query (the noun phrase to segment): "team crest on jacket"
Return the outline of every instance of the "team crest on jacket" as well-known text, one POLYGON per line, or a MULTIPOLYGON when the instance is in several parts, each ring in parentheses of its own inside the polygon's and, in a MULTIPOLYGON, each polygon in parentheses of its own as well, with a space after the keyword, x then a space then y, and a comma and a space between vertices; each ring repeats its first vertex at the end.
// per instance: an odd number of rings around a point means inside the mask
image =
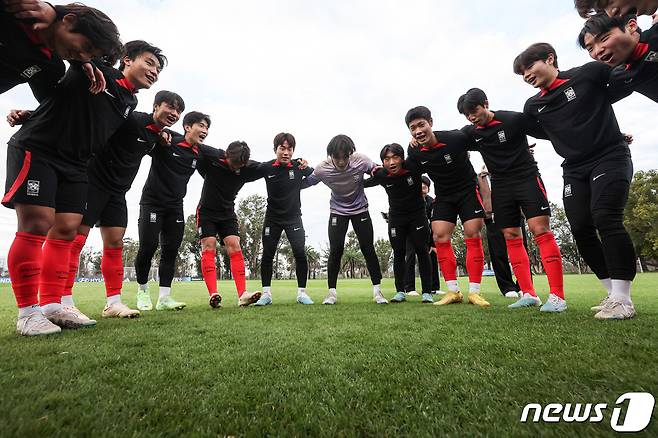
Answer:
POLYGON ((569 102, 573 100, 577 97, 573 87, 570 87, 564 91, 564 93, 566 97, 569 102))
POLYGON ((34 65, 27 68, 20 74, 23 78, 28 79, 32 78, 35 75, 41 71, 41 69, 38 65, 34 65))
POLYGON ((294 170, 289 170, 289 179, 291 179, 291 180, 295 178, 294 170))
POLYGON ((444 157, 445 160, 447 164, 453 163, 451 162, 453 161, 450 154, 445 154, 444 157))
POLYGON ((131 109, 131 107, 130 106, 126 106, 123 116, 125 118, 127 118, 130 113, 131 109))
POLYGON ((502 143, 506 142, 506 136, 504 131, 499 131, 498 134, 499 142, 502 143))
POLYGON ((414 178, 410 176, 407 178, 407 182, 409 186, 412 186, 414 182, 413 179, 414 178))
POLYGON ((40 186, 40 181, 36 180, 28 180, 27 183, 27 195, 30 196, 39 196, 40 186))
POLYGON ((197 159, 193 159, 191 165, 192 168, 195 169, 196 169, 197 161, 197 159))
POLYGON ((572 196, 572 189, 571 184, 566 184, 564 187, 564 198, 572 196))

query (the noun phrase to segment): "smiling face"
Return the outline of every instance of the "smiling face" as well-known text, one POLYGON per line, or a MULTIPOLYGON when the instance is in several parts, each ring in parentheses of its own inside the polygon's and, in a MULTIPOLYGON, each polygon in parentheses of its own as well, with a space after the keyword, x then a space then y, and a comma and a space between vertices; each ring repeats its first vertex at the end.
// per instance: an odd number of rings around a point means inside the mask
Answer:
POLYGON ((629 60, 636 46, 640 36, 636 29, 638 29, 636 20, 632 19, 627 24, 624 32, 619 27, 615 27, 608 31, 596 36, 586 32, 583 39, 585 48, 593 59, 614 67, 629 60))
POLYGON ((383 162, 384 167, 390 173, 394 175, 398 173, 402 168, 403 158, 399 156, 394 154, 392 151, 388 151, 384 157, 383 162))
POLYGON ((493 115, 488 108, 488 102, 484 106, 478 105, 470 111, 465 114, 466 119, 472 124, 482 126, 486 126, 488 122, 492 119, 493 115))
POLYGON ((525 82, 531 85, 535 88, 547 88, 554 82, 558 75, 558 71, 554 64, 554 58, 553 54, 549 54, 547 60, 537 60, 529 66, 524 69, 523 74, 523 78, 525 82))
POLYGON ((202 119, 202 121, 194 123, 191 125, 184 125, 185 133, 185 138, 187 142, 193 145, 197 145, 203 143, 208 134, 209 127, 206 121, 202 119))
POLYGON ((283 164, 288 164, 291 160, 294 153, 294 148, 289 145, 287 140, 285 140, 282 145, 278 145, 275 151, 277 161, 283 164))
POLYGON ((161 127, 170 127, 174 125, 179 120, 181 113, 178 108, 172 105, 167 102, 163 102, 158 105, 154 105, 153 118, 157 125, 161 127))
POLYGON ((75 14, 67 14, 59 21, 52 25, 45 39, 49 47, 57 53, 62 59, 83 62, 87 62, 96 57, 102 56, 102 51, 94 47, 90 40, 83 33, 74 32, 75 24, 75 14))
POLYGON ((433 120, 419 119, 409 121, 408 128, 413 138, 417 141, 419 145, 424 146, 431 146, 436 143, 436 138, 432 130, 433 124, 433 120))
POLYGON ((127 79, 138 89, 148 89, 157 81, 162 67, 157 57, 152 52, 143 52, 135 57, 135 59, 131 59, 126 56, 123 60, 125 66, 122 72, 127 79))

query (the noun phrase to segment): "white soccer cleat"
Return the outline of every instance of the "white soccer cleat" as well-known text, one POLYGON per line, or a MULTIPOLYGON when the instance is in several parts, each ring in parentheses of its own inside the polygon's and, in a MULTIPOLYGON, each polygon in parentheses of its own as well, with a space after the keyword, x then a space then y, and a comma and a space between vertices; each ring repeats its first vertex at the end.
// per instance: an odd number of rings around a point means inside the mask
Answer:
POLYGON ((138 310, 132 309, 123 303, 118 303, 113 304, 109 305, 106 305, 102 313, 102 318, 135 318, 140 316, 140 311, 138 310))
POLYGON ((623 303, 619 301, 613 301, 611 298, 599 312, 595 314, 594 318, 601 320, 621 320, 633 318, 636 314, 633 303, 623 303))
POLYGON ((337 302, 337 296, 332 294, 330 294, 323 300, 322 304, 325 305, 335 305, 337 302))
POLYGON ((610 296, 606 296, 598 305, 591 307, 591 311, 599 312, 600 311, 604 308, 609 301, 610 300, 610 296))
POLYGON ((45 313, 44 316, 52 323, 57 325, 62 328, 75 329, 84 327, 88 327, 88 322, 80 317, 75 313, 69 311, 62 307, 62 308, 51 312, 45 313))
POLYGON ((388 304, 388 300, 383 296, 381 292, 374 295, 373 299, 376 304, 388 304))
POLYGON ((65 306, 64 305, 63 310, 74 314, 81 320, 85 322, 84 327, 92 327, 96 325, 97 321, 90 318, 79 310, 77 307, 73 306, 65 306))
POLYGON ((417 291, 413 290, 405 293, 407 294, 405 295, 410 296, 419 296, 419 293, 417 291))
POLYGON ((504 294, 505 298, 520 298, 520 296, 518 292, 514 291, 509 291, 504 294))
POLYGON ((25 336, 37 336, 55 334, 61 332, 61 328, 46 318, 40 310, 18 319, 16 329, 18 334, 25 336))

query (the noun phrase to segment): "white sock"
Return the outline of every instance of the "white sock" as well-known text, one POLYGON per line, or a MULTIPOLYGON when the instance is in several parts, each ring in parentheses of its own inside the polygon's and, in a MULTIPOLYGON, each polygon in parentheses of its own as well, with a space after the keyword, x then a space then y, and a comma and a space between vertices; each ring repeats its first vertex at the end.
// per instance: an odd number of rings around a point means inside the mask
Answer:
POLYGON ((159 291, 159 298, 162 298, 167 297, 171 295, 171 288, 169 287, 164 287, 160 286, 159 291))
POLYGON ((41 307, 37 304, 30 306, 17 309, 19 310, 19 315, 18 313, 19 318, 23 317, 28 316, 34 313, 41 312, 41 307))
POLYGON ((450 281, 446 281, 447 289, 450 292, 457 292, 459 291, 459 287, 458 282, 457 280, 448 280, 450 281))
POLYGON ((336 288, 329 288, 328 292, 330 296, 336 297, 337 296, 337 292, 336 288))
POLYGON ((306 292, 304 287, 298 287, 297 295, 299 296, 306 295, 306 292))
POLYGON ((373 296, 375 296, 379 294, 381 294, 381 285, 379 284, 375 284, 377 285, 373 285, 373 296))
POLYGON ((138 286, 138 290, 141 291, 147 291, 148 289, 148 284, 139 284, 138 286))
POLYGON ((610 278, 607 278, 603 279, 599 279, 606 290, 609 297, 611 295, 613 286, 612 285, 612 281, 610 278))
POLYGON ((478 294, 480 293, 481 285, 480 283, 469 283, 469 293, 474 294, 478 294))
POLYGON ((62 304, 60 303, 50 303, 52 304, 47 304, 41 307, 42 310, 44 314, 48 314, 62 309, 62 304))
POLYGON ((74 301, 72 295, 66 295, 61 297, 61 302, 62 306, 69 307, 73 307, 75 306, 74 301))
POLYGON ((106 304, 109 306, 122 303, 121 302, 121 294, 117 294, 106 298, 106 304))
POLYGON ((271 294, 271 286, 264 286, 262 289, 262 294, 272 295, 271 294))
POLYGON ((611 280, 612 286, 612 291, 610 295, 610 298, 615 301, 619 301, 623 303, 630 304, 631 302, 631 289, 632 281, 613 279, 611 280))

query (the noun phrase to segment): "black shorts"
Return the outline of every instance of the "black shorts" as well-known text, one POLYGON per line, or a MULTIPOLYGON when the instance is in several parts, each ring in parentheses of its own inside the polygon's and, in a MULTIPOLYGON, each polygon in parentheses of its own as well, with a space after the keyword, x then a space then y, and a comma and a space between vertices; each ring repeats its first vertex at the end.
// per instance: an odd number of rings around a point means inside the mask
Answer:
POLYGON ((549 203, 543 181, 539 175, 535 175, 525 178, 512 181, 492 181, 492 199, 493 221, 501 228, 507 228, 520 227, 522 223, 521 210, 526 219, 542 216, 550 216, 551 214, 549 203))
POLYGON ((196 222, 198 234, 201 239, 208 237, 217 237, 220 241, 229 236, 240 236, 238 222, 236 217, 215 217, 201 211, 197 212, 196 222))
POLYGON ((83 218, 82 224, 92 227, 96 226, 103 227, 116 227, 127 228, 128 222, 128 213, 125 195, 114 194, 104 190, 92 183, 88 184, 88 191, 86 207, 83 218))
POLYGON ((25 150, 10 144, 7 148, 7 172, 5 192, 2 203, 5 207, 14 208, 15 204, 35 205, 53 208, 59 213, 74 213, 83 214, 87 195, 87 175, 85 166, 74 166, 61 160, 42 154, 25 150))
POLYGON ((483 202, 477 186, 472 187, 461 191, 447 195, 437 195, 432 208, 432 214, 431 221, 447 221, 456 224, 458 216, 463 224, 470 220, 485 217, 483 202))

